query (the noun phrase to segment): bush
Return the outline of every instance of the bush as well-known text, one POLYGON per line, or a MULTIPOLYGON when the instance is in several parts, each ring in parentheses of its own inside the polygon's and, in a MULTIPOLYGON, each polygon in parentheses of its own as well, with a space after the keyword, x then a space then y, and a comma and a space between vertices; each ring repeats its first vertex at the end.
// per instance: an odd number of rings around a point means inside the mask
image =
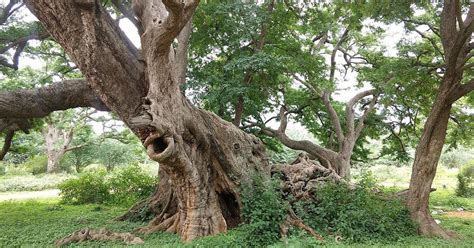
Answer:
POLYGON ((108 201, 110 198, 109 187, 105 181, 106 171, 96 171, 94 172, 89 172, 81 174, 79 178, 74 179, 70 179, 65 181, 59 185, 60 193, 63 203, 74 204, 97 203, 102 203, 108 201))
POLYGON ((112 196, 112 201, 115 203, 125 204, 127 205, 135 203, 139 199, 147 197, 153 193, 156 183, 157 183, 155 179, 147 174, 137 165, 132 165, 115 171, 113 175, 109 179, 108 185, 109 184, 112 196))
POLYGON ((26 168, 26 170, 34 175, 36 175, 46 173, 47 167, 47 157, 43 155, 37 155, 29 159, 21 165, 22 167, 26 168))
POLYGON ((471 161, 471 162, 465 165, 461 168, 461 170, 457 176, 458 181, 458 185, 456 191, 456 195, 462 197, 467 197, 474 196, 474 185, 473 187, 474 179, 474 161, 471 161))
POLYGON ((283 221, 286 214, 287 207, 282 200, 279 190, 277 190, 278 185, 275 181, 266 180, 262 177, 256 176, 253 181, 253 185, 245 185, 241 188, 242 202, 243 206, 242 213, 244 224, 239 229, 241 233, 239 236, 242 239, 240 243, 244 246, 256 247, 265 246, 277 242, 280 237, 280 225, 283 221))
POLYGON ((329 183, 324 185, 317 189, 316 194, 317 201, 298 202, 295 207, 297 215, 301 217, 309 226, 323 233, 329 233, 342 237, 345 241, 352 242, 381 241, 385 240, 390 241, 396 241, 404 237, 412 235, 416 233, 415 225, 410 220, 408 211, 402 202, 394 200, 384 200, 372 193, 375 185, 373 181, 370 177, 364 177, 357 185, 354 189, 344 183, 329 183))
POLYGON ((138 165, 134 165, 118 170, 108 177, 106 170, 100 169, 84 172, 76 179, 69 179, 58 186, 61 191, 62 202, 70 204, 103 203, 129 205, 134 203, 139 200, 148 196, 153 193, 156 183, 155 178, 148 175, 138 165))

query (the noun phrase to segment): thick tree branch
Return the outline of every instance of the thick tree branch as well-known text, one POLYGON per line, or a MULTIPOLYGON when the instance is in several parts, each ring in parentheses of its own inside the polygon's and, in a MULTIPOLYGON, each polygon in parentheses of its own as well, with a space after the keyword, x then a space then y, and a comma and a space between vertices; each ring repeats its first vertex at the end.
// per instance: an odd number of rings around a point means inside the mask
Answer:
POLYGON ((365 123, 364 123, 368 116, 373 110, 376 104, 378 99, 378 94, 374 95, 369 105, 365 110, 362 116, 359 118, 357 126, 355 132, 355 138, 357 139, 360 135, 365 123))
POLYGON ((180 85, 184 84, 186 80, 186 76, 188 60, 188 55, 189 41, 192 31, 192 17, 188 22, 181 31, 177 38, 177 46, 175 50, 174 57, 173 72, 175 79, 180 85))
POLYGON ((140 35, 144 34, 143 33, 143 30, 141 25, 138 19, 136 18, 134 12, 133 14, 133 10, 124 4, 122 0, 111 0, 112 4, 116 7, 118 11, 120 11, 123 15, 125 17, 136 27, 140 35))
POLYGON ((345 108, 346 114, 346 118, 347 132, 352 134, 355 130, 354 129, 355 124, 354 109, 354 105, 363 98, 376 93, 376 89, 373 89, 369 90, 363 91, 357 94, 346 103, 346 110, 345 108))
POLYGON ((328 92, 324 92, 322 98, 323 102, 328 112, 330 119, 332 125, 337 136, 339 147, 341 147, 345 137, 342 129, 339 117, 331 102, 330 95, 328 92))
POLYGON ((54 111, 80 107, 93 107, 100 110, 107 110, 100 100, 95 94, 91 88, 86 84, 85 80, 67 80, 62 82, 39 88, 25 90, 7 91, 0 92, 0 118, 20 118, 24 119, 45 117, 54 111))
POLYGON ((192 15, 200 0, 179 1, 177 0, 165 0, 161 1, 155 0, 149 1, 133 0, 133 8, 138 18, 142 22, 144 33, 142 36, 142 47, 146 53, 150 52, 159 54, 166 53, 170 48, 171 44, 191 18, 192 15))
POLYGON ((263 133, 271 137, 275 137, 286 146, 292 149, 304 151, 313 156, 319 159, 327 160, 329 158, 335 158, 337 155, 337 153, 331 150, 325 148, 321 146, 317 145, 310 141, 306 140, 294 140, 290 138, 284 133, 277 130, 272 129, 265 127, 261 127, 263 133))
MULTIPOLYGON (((125 123, 130 126, 133 118, 142 114, 142 99, 148 90, 148 84, 145 74, 145 66, 140 60, 138 51, 97 0, 69 1, 41 0, 24 0, 30 10, 42 23, 51 35, 63 48, 84 75, 87 81, 101 99, 113 112, 118 114, 125 123)), ((131 127, 133 131, 138 132, 135 128, 131 127)))
POLYGON ((468 94, 473 91, 474 91, 474 79, 468 82, 469 83, 462 84, 455 88, 454 89, 450 94, 448 101, 448 102, 453 103, 459 99, 460 98, 468 94))
POLYGON ((0 152, 0 161, 2 161, 3 160, 5 156, 8 152, 11 146, 12 141, 15 133, 16 132, 12 130, 8 130, 10 131, 7 131, 4 141, 4 144, 2 150, 0 152))

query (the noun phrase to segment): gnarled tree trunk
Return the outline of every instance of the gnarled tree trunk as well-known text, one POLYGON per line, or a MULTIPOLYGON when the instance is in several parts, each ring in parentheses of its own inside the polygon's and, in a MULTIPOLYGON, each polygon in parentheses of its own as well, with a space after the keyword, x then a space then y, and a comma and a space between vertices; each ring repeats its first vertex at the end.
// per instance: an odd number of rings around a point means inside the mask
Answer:
POLYGON ((150 202, 157 216, 143 231, 148 232, 163 230, 180 234, 184 240, 189 240, 201 236, 222 232, 240 222, 240 198, 236 187, 244 181, 250 180, 253 173, 271 174, 263 144, 255 137, 245 133, 230 123, 222 120, 215 115, 192 106, 183 95, 180 89, 184 77, 182 68, 185 67, 186 58, 181 51, 187 48, 187 40, 180 33, 189 21, 199 1, 134 1, 133 8, 143 31, 141 38, 142 44, 141 56, 111 18, 102 8, 99 1, 91 0, 60 1, 48 0, 26 1, 28 7, 40 20, 78 66, 93 89, 97 91, 103 102, 125 122, 143 142, 150 157, 160 163, 160 186, 150 202), (177 48, 171 46, 176 37, 178 41, 177 48))

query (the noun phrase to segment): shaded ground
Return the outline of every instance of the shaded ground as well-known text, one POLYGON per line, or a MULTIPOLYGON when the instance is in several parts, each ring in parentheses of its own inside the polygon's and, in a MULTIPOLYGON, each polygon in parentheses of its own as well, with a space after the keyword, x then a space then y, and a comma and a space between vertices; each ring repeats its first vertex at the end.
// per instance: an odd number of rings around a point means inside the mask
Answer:
POLYGON ((9 192, 6 192, 0 193, 0 201, 19 200, 37 199, 54 198, 58 197, 60 191, 57 189, 49 189, 51 190, 33 191, 9 192))

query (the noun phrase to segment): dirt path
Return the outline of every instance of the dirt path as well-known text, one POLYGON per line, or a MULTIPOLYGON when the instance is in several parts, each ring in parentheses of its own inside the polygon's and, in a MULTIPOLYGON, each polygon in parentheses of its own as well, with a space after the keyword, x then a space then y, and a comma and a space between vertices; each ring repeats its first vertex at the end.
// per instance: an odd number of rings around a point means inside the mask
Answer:
POLYGON ((54 198, 59 196, 59 192, 61 192, 57 189, 49 189, 51 190, 36 191, 32 191, 12 192, 4 192, 0 193, 0 201, 17 200, 39 199, 46 198, 54 198))
POLYGON ((452 217, 460 218, 470 220, 474 220, 474 212, 468 211, 454 211, 450 212, 446 212, 445 215, 445 216, 452 217))

